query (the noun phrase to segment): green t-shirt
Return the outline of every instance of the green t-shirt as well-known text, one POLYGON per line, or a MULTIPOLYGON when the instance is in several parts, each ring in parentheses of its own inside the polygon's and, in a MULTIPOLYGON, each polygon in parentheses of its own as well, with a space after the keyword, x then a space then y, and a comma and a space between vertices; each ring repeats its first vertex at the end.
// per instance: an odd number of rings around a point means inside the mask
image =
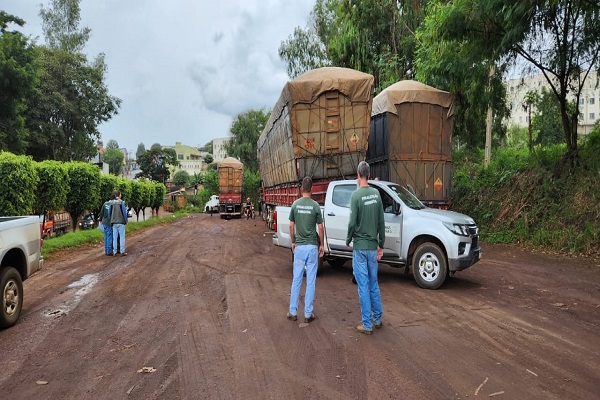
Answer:
POLYGON ((295 201, 292 205, 289 217, 290 221, 294 222, 295 226, 295 233, 296 245, 315 245, 319 246, 320 243, 317 236, 316 225, 323 223, 321 210, 319 204, 311 198, 305 197, 301 197, 295 201))
POLYGON ((384 212, 381 198, 377 189, 370 187, 360 187, 351 195, 350 213, 346 243, 348 246, 353 240, 353 248, 359 250, 376 250, 378 246, 383 249, 385 241, 385 231, 384 212))

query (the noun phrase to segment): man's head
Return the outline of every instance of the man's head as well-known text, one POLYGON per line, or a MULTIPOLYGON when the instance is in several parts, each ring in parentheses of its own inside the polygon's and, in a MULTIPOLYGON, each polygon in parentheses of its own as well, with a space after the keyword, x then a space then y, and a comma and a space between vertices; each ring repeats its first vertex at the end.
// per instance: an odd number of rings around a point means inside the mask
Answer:
POLYGON ((303 178, 302 183, 302 192, 305 193, 311 193, 312 189, 312 178, 308 176, 307 176, 303 178))
POLYGON ((121 195, 121 194, 120 190, 114 190, 113 193, 114 198, 116 199, 120 199, 121 195))
POLYGON ((249 203, 250 203, 250 197, 247 197, 246 202, 249 203))
POLYGON ((368 179, 370 175, 370 168, 369 164, 365 161, 361 161, 358 166, 357 170, 358 176, 361 179, 368 179))

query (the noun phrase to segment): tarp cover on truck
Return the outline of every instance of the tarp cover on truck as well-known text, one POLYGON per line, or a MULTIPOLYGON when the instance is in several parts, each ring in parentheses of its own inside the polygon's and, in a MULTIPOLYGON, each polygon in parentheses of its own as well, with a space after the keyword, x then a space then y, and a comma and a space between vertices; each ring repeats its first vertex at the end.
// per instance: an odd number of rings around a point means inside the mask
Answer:
POLYGON ((219 188, 221 193, 241 193, 243 180, 243 164, 238 160, 232 157, 228 157, 217 163, 218 168, 219 188))
POLYGON ((374 79, 372 75, 346 68, 334 67, 325 67, 309 71, 286 84, 258 141, 257 149, 261 178, 264 187, 269 188, 284 184, 297 184, 305 176, 311 176, 314 180, 341 179, 355 175, 358 162, 365 157, 368 139, 374 79))
POLYGON ((449 93, 418 82, 409 80, 396 83, 385 89, 373 99, 371 129, 366 159, 371 166, 371 175, 403 185, 410 185, 420 200, 431 206, 446 207, 450 205, 450 193, 452 181, 452 137, 454 106, 453 96, 449 93))

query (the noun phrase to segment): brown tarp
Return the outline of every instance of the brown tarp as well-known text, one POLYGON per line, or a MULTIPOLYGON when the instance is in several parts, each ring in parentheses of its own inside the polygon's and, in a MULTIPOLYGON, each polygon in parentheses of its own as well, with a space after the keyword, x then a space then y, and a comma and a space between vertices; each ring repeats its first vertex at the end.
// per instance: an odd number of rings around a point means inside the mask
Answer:
POLYGON ((232 157, 228 157, 223 160, 219 162, 218 163, 218 167, 229 167, 234 169, 238 169, 242 170, 243 168, 243 164, 238 160, 232 157))
POLYGON ((448 110, 446 117, 449 118, 454 114, 454 98, 449 92, 443 91, 413 80, 404 80, 396 83, 388 87, 373 99, 372 111, 371 115, 374 116, 388 112, 393 114, 397 114, 397 105, 404 103, 424 103, 438 105, 448 110))

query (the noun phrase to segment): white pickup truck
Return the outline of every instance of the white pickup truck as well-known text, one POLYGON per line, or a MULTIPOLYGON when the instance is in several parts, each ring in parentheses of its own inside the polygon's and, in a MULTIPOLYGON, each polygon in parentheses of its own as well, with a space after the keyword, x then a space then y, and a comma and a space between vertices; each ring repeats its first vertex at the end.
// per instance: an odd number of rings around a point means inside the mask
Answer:
MULTIPOLYGON (((423 288, 436 289, 443 284, 448 274, 468 268, 480 260, 482 252, 479 243, 479 229, 471 217, 459 213, 427 207, 405 188, 395 183, 373 180, 368 183, 379 191, 384 206, 386 237, 383 257, 380 262, 395 267, 405 268, 406 273, 411 269, 418 285, 423 288)), ((342 266, 347 260, 352 258, 352 250, 347 248, 345 243, 350 209, 351 193, 357 189, 357 180, 332 181, 327 188, 325 204, 322 208, 325 234, 325 258, 332 267, 342 266)), ((284 247, 291 248, 289 217, 290 207, 277 206, 277 230, 273 237, 273 244, 284 247)))
POLYGON ((32 274, 43 267, 43 259, 41 253, 42 242, 40 221, 38 216, 13 216, 11 217, 0 217, 0 328, 6 328, 15 324, 19 318, 23 303, 23 282, 32 274))

